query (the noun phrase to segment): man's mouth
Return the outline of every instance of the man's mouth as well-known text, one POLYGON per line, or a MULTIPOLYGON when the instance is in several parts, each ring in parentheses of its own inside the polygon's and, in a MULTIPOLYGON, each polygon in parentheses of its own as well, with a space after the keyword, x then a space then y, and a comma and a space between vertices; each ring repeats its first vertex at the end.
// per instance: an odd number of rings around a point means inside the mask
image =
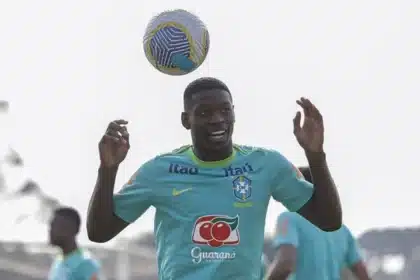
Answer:
POLYGON ((209 133, 209 136, 210 140, 215 141, 224 141, 227 136, 227 129, 225 130, 219 130, 209 133))

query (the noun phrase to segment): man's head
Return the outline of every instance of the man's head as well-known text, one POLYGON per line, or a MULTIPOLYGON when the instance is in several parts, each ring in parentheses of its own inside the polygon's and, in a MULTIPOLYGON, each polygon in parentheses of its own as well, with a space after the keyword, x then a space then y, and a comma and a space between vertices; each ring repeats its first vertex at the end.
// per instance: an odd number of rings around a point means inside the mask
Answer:
POLYGON ((71 242, 75 242, 75 238, 79 231, 81 221, 80 217, 78 213, 75 209, 68 207, 63 207, 55 210, 50 224, 50 244, 56 246, 62 247, 71 242))
POLYGON ((232 144, 232 136, 235 119, 232 97, 228 88, 224 83, 217 79, 213 78, 200 78, 190 83, 184 91, 184 111, 181 117, 182 123, 185 128, 191 131, 193 142, 196 147, 202 148, 208 150, 217 150, 232 144))
POLYGON ((305 179, 307 181, 311 183, 313 183, 312 180, 311 172, 309 167, 300 167, 298 168, 300 172, 301 172, 305 179))

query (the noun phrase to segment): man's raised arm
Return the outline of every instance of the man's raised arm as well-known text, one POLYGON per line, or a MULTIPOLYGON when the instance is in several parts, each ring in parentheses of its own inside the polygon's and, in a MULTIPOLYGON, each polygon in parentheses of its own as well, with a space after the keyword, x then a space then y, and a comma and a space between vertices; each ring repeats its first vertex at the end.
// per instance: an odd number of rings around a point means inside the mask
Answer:
POLYGON ((127 121, 121 120, 115 120, 109 124, 105 133, 99 143, 99 151, 101 164, 99 168, 97 180, 89 205, 87 220, 87 232, 90 240, 96 242, 106 242, 114 237, 129 224, 114 214, 114 209, 113 196, 116 177, 119 165, 125 158, 129 149, 129 135, 126 127, 127 121))

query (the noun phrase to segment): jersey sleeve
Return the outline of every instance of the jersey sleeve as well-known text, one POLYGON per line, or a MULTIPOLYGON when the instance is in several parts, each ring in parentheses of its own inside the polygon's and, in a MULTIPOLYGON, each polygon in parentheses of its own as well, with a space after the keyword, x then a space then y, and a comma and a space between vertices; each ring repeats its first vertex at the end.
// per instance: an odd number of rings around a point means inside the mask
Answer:
POLYGON ((360 249, 354 237, 348 228, 346 227, 347 236, 348 242, 348 248, 346 253, 346 257, 345 261, 347 266, 350 267, 362 260, 360 249))
POLYGON ((153 203, 154 197, 154 193, 153 189, 155 180, 153 180, 155 168, 153 159, 141 166, 132 176, 126 184, 122 187, 120 191, 115 194, 113 198, 114 209, 114 213, 119 217, 128 223, 132 223, 140 217, 153 203))
POLYGON ((272 151, 269 157, 268 156, 269 164, 273 171, 273 179, 271 185, 271 194, 274 199, 280 202, 290 211, 297 211, 312 197, 313 191, 313 185, 309 182, 306 181, 300 171, 282 155, 278 152, 272 151))
POLYGON ((279 216, 277 220, 276 231, 273 241, 273 247, 277 249, 282 245, 292 245, 296 248, 299 244, 298 231, 297 226, 297 222, 294 216, 292 216, 296 214, 289 212, 284 212, 279 216))

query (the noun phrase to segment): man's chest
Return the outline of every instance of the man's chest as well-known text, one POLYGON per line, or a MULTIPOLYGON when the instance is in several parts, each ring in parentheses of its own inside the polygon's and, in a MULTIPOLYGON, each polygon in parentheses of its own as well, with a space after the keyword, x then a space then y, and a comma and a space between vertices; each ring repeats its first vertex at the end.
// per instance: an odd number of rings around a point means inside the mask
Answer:
POLYGON ((266 211, 270 195, 270 176, 264 169, 251 163, 245 162, 224 167, 216 168, 202 168, 186 164, 176 163, 169 164, 166 176, 161 179, 161 184, 159 188, 159 197, 161 198, 157 206, 172 212, 180 216, 203 215, 215 214, 223 212, 230 215, 234 214, 247 213, 266 211))

